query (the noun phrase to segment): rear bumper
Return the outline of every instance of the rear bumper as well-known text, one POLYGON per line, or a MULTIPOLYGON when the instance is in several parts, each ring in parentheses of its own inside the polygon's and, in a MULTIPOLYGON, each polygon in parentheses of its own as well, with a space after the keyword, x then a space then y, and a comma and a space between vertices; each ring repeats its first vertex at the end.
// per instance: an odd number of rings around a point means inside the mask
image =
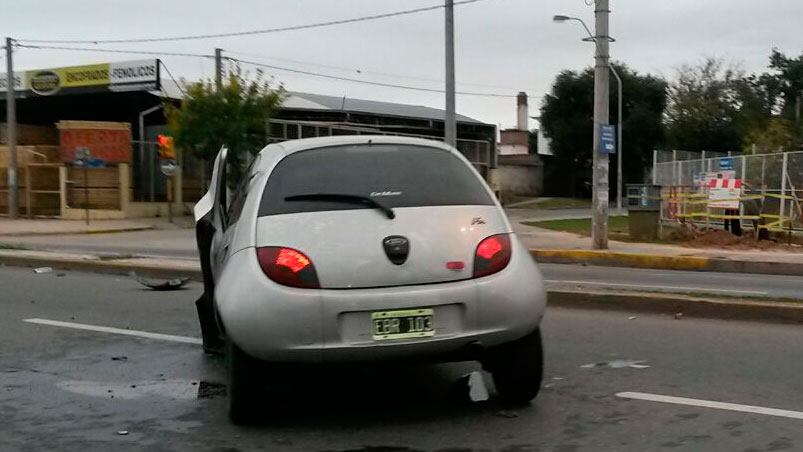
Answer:
POLYGON ((219 314, 227 335, 243 350, 253 357, 272 362, 315 363, 360 362, 390 360, 433 360, 474 359, 473 354, 480 353, 483 349, 518 339, 537 328, 543 315, 546 299, 541 275, 525 248, 514 238, 514 251, 509 266, 501 272, 484 278, 438 284, 368 289, 328 290, 296 289, 275 284, 264 276, 257 262, 253 247, 232 254, 217 284, 215 297, 219 314), (422 307, 434 309, 436 336, 426 338, 373 341, 371 312, 422 307))

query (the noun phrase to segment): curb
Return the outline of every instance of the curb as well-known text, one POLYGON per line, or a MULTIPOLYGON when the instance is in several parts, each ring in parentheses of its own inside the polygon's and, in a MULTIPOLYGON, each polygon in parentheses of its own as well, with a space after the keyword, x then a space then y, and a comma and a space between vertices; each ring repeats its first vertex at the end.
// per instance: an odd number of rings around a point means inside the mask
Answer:
POLYGON ((649 254, 615 252, 599 250, 536 249, 531 249, 530 253, 539 263, 576 264, 638 268, 677 270, 717 272, 799 276, 803 275, 803 263, 770 262, 766 261, 738 261, 725 259, 696 256, 673 256, 649 254))
POLYGON ((572 291, 552 290, 548 292, 548 306, 557 307, 624 311, 669 314, 674 315, 678 313, 690 317, 736 320, 756 320, 787 323, 803 323, 803 302, 757 301, 742 299, 724 299, 697 297, 680 294, 634 292, 636 293, 572 291))
MULTIPOLYGON (((803 323, 803 302, 763 301, 727 298, 709 298, 670 293, 640 292, 620 292, 555 290, 548 290, 548 306, 555 307, 674 314, 681 312, 684 316, 725 319, 754 320, 803 323)), ((49 266, 57 269, 128 275, 133 270, 139 275, 166 279, 171 278, 187 277, 197 281, 202 280, 200 268, 194 263, 183 268, 174 264, 144 259, 132 259, 108 260, 16 255, 12 252, 0 252, 0 264, 21 267, 34 267, 49 266)))
POLYGON ((84 271, 109 274, 127 275, 133 271, 140 275, 144 276, 167 279, 172 278, 182 278, 186 277, 198 281, 202 280, 200 268, 193 262, 193 266, 182 268, 172 264, 166 264, 142 258, 136 258, 113 260, 68 258, 60 257, 16 256, 10 253, 0 252, 0 264, 21 267, 53 267, 54 269, 84 271))
POLYGON ((155 229, 153 226, 147 225, 148 226, 121 228, 93 229, 91 230, 66 231, 42 232, 31 231, 27 232, 0 233, 0 240, 7 237, 34 236, 72 235, 83 235, 100 234, 124 232, 133 232, 151 230, 155 229))

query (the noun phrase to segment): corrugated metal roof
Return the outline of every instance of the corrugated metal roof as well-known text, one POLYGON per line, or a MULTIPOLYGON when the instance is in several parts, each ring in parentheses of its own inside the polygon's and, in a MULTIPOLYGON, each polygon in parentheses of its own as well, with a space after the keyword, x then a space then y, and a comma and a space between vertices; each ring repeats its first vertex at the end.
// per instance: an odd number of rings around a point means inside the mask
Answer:
MULTIPOLYGON (((284 108, 293 109, 324 110, 344 111, 354 113, 363 113, 411 118, 443 121, 445 116, 444 110, 424 106, 403 104, 342 97, 296 92, 289 92, 288 96, 283 105, 284 108)), ((463 115, 457 114, 457 120, 464 123, 485 124, 480 121, 463 115)))
MULTIPOLYGON (((353 113, 361 113, 419 119, 443 121, 445 116, 444 110, 423 106, 359 99, 298 92, 289 92, 281 108, 317 111, 343 111, 353 113)), ((161 79, 161 92, 152 90, 151 94, 163 96, 174 99, 182 99, 184 96, 177 84, 171 80, 161 79)), ((481 124, 485 123, 463 115, 457 114, 457 121, 464 123, 481 124)))

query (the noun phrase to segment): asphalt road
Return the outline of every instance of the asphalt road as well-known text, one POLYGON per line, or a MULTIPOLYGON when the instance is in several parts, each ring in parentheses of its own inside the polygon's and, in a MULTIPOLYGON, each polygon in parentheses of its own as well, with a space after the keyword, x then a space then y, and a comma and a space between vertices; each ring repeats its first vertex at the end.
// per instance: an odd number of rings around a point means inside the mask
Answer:
POLYGON ((230 425, 225 414, 225 397, 220 395, 225 379, 222 360, 205 356, 191 339, 199 336, 192 302, 200 291, 198 283, 178 292, 150 292, 128 278, 70 272, 62 276, 0 267, 0 451, 74 450, 351 451, 373 452, 455 451, 774 451, 803 449, 803 331, 800 326, 640 315, 631 320, 627 313, 549 309, 543 327, 546 355, 546 376, 542 393, 530 407, 512 410, 493 401, 472 403, 462 394, 459 377, 477 368, 471 363, 367 369, 311 368, 283 383, 280 396, 264 397, 266 419, 259 425, 245 428, 230 425), (29 318, 117 328, 123 331, 91 331, 25 322, 29 318), (657 395, 695 399, 658 402, 631 397, 655 399, 657 395), (175 336, 152 338, 129 336, 141 331, 175 336), (714 401, 750 406, 712 407, 714 401), (622 397, 623 392, 647 393, 622 397))
MULTIPOLYGON (((540 267, 551 288, 569 289, 584 288, 595 290, 642 290, 659 292, 702 293, 741 297, 760 297, 803 298, 803 284, 800 277, 722 273, 619 268, 572 265, 541 264, 540 267)), ((194 260, 198 258, 193 229, 179 229, 175 230, 157 230, 106 234, 12 237, 0 238, 0 242, 19 245, 35 249, 65 251, 106 255, 130 255, 194 260)))

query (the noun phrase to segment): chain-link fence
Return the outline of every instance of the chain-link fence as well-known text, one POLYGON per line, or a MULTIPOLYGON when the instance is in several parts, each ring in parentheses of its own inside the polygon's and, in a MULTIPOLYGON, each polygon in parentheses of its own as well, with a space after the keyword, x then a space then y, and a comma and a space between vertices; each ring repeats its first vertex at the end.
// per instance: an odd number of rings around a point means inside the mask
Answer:
POLYGON ((693 153, 682 151, 661 152, 655 151, 652 184, 662 186, 664 198, 662 220, 704 221, 708 223, 731 219, 740 221, 745 220, 756 222, 757 226, 772 230, 803 230, 803 151, 752 155, 734 155, 707 153, 693 153), (727 173, 734 179, 740 179, 741 193, 735 200, 739 201, 739 215, 724 213, 708 206, 708 187, 704 184, 707 173, 727 173))

